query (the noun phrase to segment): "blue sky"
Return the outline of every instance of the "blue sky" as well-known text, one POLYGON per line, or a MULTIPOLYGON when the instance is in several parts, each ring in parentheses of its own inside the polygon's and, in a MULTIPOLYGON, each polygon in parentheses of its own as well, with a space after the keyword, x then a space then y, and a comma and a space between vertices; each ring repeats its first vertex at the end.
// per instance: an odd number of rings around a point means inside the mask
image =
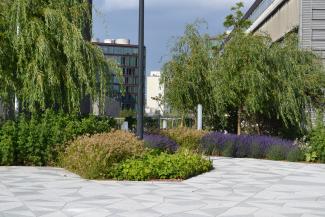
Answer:
MULTIPOLYGON (((212 35, 216 35, 224 31, 223 25, 224 17, 230 13, 230 7, 240 0, 146 0, 145 8, 146 12, 145 19, 145 44, 147 48, 147 73, 153 70, 160 70, 162 65, 169 59, 169 51, 176 37, 183 35, 185 24, 192 23, 197 19, 204 19, 208 24, 208 28, 206 32, 212 35)), ((102 40, 106 38, 130 38, 132 44, 137 44, 138 18, 138 0, 93 0, 94 4, 94 20, 93 37, 102 40)), ((242 0, 245 4, 246 8, 252 4, 253 0, 242 0)))

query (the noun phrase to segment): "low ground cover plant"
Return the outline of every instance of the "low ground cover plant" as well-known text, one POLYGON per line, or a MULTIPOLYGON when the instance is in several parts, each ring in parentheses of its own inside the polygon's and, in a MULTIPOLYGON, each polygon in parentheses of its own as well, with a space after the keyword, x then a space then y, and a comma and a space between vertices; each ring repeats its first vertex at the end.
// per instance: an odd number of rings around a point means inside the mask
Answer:
POLYGON ((110 170, 117 164, 124 160, 138 156, 141 156, 145 150, 144 143, 137 139, 136 135, 122 131, 113 131, 107 133, 97 134, 90 136, 83 136, 78 138, 70 143, 65 151, 60 158, 60 165, 65 168, 80 175, 81 177, 89 179, 102 179, 109 178, 110 170))
POLYGON ((58 154, 61 150, 64 150, 66 142, 84 134, 92 134, 110 131, 115 126, 115 122, 112 118, 90 116, 84 117, 69 115, 62 113, 57 113, 49 110, 40 115, 34 115, 30 116, 24 115, 20 115, 17 120, 5 122, 0 128, 0 165, 16 165, 41 166, 52 165, 56 163, 58 154))
POLYGON ((201 139, 200 144, 200 151, 207 155, 220 155, 229 157, 233 157, 246 158, 244 157, 277 160, 283 160, 300 161, 302 157, 302 152, 299 147, 295 145, 294 141, 286 140, 274 137, 267 136, 249 135, 242 135, 238 136, 233 134, 225 134, 217 132, 211 132, 206 135, 201 139))
POLYGON ((183 150, 174 154, 170 154, 163 152, 147 152, 146 154, 139 158, 128 159, 115 167, 110 176, 114 179, 121 180, 131 180, 140 181, 160 179, 172 179, 181 180, 185 179, 207 172, 213 168, 212 162, 209 160, 202 157, 201 155, 193 153, 187 150, 183 150))

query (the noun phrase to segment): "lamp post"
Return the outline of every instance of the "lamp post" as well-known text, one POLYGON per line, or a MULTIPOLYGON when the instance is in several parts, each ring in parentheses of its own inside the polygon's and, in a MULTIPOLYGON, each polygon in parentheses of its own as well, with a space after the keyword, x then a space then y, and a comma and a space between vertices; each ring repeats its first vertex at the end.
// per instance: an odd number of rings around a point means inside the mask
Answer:
POLYGON ((139 34, 138 41, 139 39, 138 46, 139 46, 138 53, 139 57, 138 58, 138 70, 139 78, 138 93, 137 114, 137 135, 139 139, 143 139, 143 133, 144 129, 143 125, 144 115, 144 0, 139 0, 139 34))

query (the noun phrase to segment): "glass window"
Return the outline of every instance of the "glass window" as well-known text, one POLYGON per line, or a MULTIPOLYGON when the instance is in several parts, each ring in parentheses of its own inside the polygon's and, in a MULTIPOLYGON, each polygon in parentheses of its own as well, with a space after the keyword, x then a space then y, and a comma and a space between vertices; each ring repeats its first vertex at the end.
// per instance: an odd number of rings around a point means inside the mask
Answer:
POLYGON ((111 54, 113 54, 114 50, 114 48, 112 47, 108 47, 108 52, 111 54))
POLYGON ((250 20, 253 22, 257 20, 262 13, 275 1, 273 0, 263 0, 259 5, 253 12, 250 16, 249 19, 250 20))

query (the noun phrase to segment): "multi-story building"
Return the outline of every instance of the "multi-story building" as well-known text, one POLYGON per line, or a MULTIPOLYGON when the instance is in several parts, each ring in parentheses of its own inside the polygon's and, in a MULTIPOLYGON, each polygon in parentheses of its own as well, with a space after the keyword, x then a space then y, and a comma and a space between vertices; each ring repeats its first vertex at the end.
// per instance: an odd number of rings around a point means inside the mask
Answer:
POLYGON ((269 34, 273 41, 280 41, 288 32, 296 32, 299 36, 300 46, 303 48, 310 49, 318 53, 323 59, 325 65, 325 0, 256 0, 245 15, 245 18, 252 21, 252 25, 248 28, 248 32, 269 34))
POLYGON ((138 91, 139 76, 138 69, 138 45, 132 45, 128 39, 108 39, 103 42, 92 42, 99 46, 103 51, 105 57, 110 58, 116 60, 119 65, 123 70, 123 74, 122 85, 121 83, 117 76, 113 73, 114 79, 113 78, 112 88, 113 92, 109 98, 107 105, 105 109, 105 114, 113 116, 117 116, 121 110, 126 109, 136 110, 138 91), (123 85, 124 91, 124 95, 122 89, 123 85))
POLYGON ((147 76, 146 81, 146 105, 145 110, 148 115, 154 115, 158 114, 163 115, 166 108, 164 104, 160 101, 164 95, 164 86, 160 83, 161 73, 160 71, 153 71, 147 76))

